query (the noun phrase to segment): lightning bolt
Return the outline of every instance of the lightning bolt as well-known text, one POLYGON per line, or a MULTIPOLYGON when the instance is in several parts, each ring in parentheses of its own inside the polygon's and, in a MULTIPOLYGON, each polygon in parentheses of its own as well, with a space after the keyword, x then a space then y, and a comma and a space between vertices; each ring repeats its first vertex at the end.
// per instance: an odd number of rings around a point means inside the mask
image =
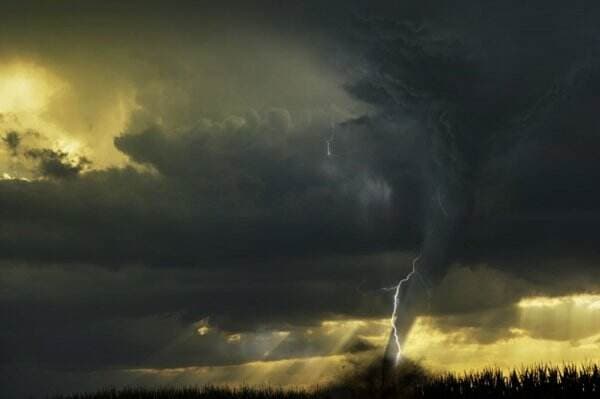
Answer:
POLYGON ((440 208, 445 217, 448 217, 448 213, 444 206, 442 199, 441 192, 438 188, 437 193, 437 201, 440 208))
POLYGON ((332 115, 330 122, 330 127, 331 133, 329 139, 326 140, 326 153, 327 157, 330 157, 334 155, 333 151, 333 147, 335 136, 335 123, 334 118, 332 115))
MULTIPOLYGON (((412 269, 404 278, 400 280, 396 286, 382 289, 388 291, 394 291, 393 302, 393 311, 390 320, 394 341, 396 348, 395 366, 398 365, 402 357, 402 347, 396 323, 399 303, 399 295, 404 284, 411 280, 412 277, 416 275, 419 277, 419 281, 423 286, 429 298, 431 298, 431 293, 430 288, 422 275, 417 272, 416 268, 417 262, 421 259, 421 254, 420 254, 412 260, 412 269)), ((330 122, 330 127, 331 133, 328 139, 326 139, 326 154, 328 158, 334 156, 333 147, 335 136, 335 124, 332 119, 330 122)), ((437 190, 437 200, 441 210, 447 218, 448 214, 443 204, 440 190, 437 190)), ((357 290, 360 294, 360 284, 357 290)))
POLYGON ((390 321, 394 338, 394 342, 396 346, 396 350, 395 365, 397 366, 401 360, 402 354, 402 348, 396 325, 397 316, 399 300, 399 295, 401 291, 403 284, 407 283, 417 272, 416 267, 417 262, 420 260, 421 256, 420 254, 412 260, 412 270, 402 279, 399 282, 395 287, 394 292, 393 312, 390 321))

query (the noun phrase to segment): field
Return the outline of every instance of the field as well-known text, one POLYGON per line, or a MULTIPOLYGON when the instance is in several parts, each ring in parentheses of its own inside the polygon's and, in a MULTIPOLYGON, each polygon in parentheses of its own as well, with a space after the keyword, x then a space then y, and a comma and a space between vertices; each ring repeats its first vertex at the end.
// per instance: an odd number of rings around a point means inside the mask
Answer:
POLYGON ((210 386, 195 388, 179 388, 151 390, 140 388, 132 388, 120 390, 111 389, 94 393, 85 393, 66 396, 56 396, 51 399, 255 399, 332 399, 355 398, 548 398, 600 398, 600 368, 594 364, 582 366, 564 365, 559 367, 543 365, 515 370, 505 373, 497 369, 490 369, 475 373, 459 375, 453 374, 430 376, 420 367, 414 364, 408 364, 396 371, 387 373, 380 367, 373 365, 351 375, 345 376, 337 385, 311 391, 297 390, 288 390, 266 387, 256 387, 227 388, 210 386))

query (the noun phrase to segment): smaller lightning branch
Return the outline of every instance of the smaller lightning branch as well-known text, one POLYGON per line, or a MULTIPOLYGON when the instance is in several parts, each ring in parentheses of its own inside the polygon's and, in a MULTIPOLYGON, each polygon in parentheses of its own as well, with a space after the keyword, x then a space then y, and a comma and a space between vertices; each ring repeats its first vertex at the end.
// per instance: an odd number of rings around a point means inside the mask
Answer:
POLYGON ((332 146, 333 136, 325 142, 327 147, 326 152, 327 150, 327 156, 330 157, 333 155, 332 146))
POLYGON ((399 295, 401 291, 403 285, 407 282, 417 273, 416 266, 417 262, 421 259, 421 254, 412 260, 412 268, 411 272, 406 275, 406 277, 399 281, 399 283, 395 286, 393 308, 393 312, 390 321, 396 347, 396 351, 395 364, 397 366, 401 360, 402 354, 402 347, 400 341, 396 324, 399 301, 399 295))
POLYGON ((438 204, 442 212, 445 216, 446 217, 448 217, 448 213, 447 210, 446 210, 442 200, 441 192, 438 188, 437 193, 437 195, 436 196, 438 204))
POLYGON ((326 140, 326 153, 327 157, 330 157, 334 155, 333 151, 333 147, 335 136, 335 124, 332 117, 331 121, 330 122, 330 127, 331 133, 329 139, 326 140))

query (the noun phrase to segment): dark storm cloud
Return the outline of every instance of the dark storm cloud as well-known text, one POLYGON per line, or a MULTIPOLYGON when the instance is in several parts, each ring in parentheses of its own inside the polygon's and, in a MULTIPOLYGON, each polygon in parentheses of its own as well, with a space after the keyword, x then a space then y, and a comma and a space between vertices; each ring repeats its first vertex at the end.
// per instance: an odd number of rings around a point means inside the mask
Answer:
MULTIPOLYGON (((584 210, 580 206, 598 194, 592 183, 596 178, 594 170, 583 162, 569 162, 559 166, 545 162, 549 142, 572 141, 573 130, 587 131, 585 142, 592 148, 598 148, 597 134, 585 125, 586 91, 598 78, 600 56, 597 51, 598 32, 577 7, 562 14, 559 6, 543 12, 536 6, 515 4, 484 8, 469 3, 478 10, 476 19, 459 8, 444 9, 444 15, 426 15, 418 21, 402 21, 382 15, 364 15, 357 37, 364 46, 365 62, 357 83, 348 86, 355 96, 378 107, 379 113, 373 119, 402 119, 407 114, 417 122, 418 140, 423 143, 420 161, 424 209, 421 256, 418 269, 435 283, 442 280, 452 260, 492 259, 513 256, 515 260, 535 256, 547 257, 576 251, 589 257, 599 238, 596 223, 599 212, 595 204, 584 210), (556 115, 576 123, 577 127, 557 129, 549 124, 556 115), (545 203, 540 197, 534 210, 525 205, 539 190, 551 199, 545 203), (554 191, 559 191, 561 198, 555 202, 554 191), (576 191, 585 191, 583 201, 576 191), (560 169, 564 178, 554 176, 560 169)), ((417 311, 411 303, 424 295, 414 282, 403 297, 407 309, 397 323, 402 338, 407 334, 417 311)))
POLYGON ((596 170, 587 163, 594 157, 585 155, 583 159, 563 161, 555 157, 568 152, 564 144, 582 140, 592 154, 598 146, 598 136, 585 120, 593 120, 593 115, 587 111, 598 75, 597 34, 592 25, 580 25, 584 20, 576 7, 558 18, 559 7, 542 11, 535 6, 478 7, 477 19, 468 14, 461 17, 462 8, 444 9, 444 21, 433 14, 419 24, 378 16, 364 18, 365 76, 349 88, 356 96, 380 107, 380 118, 400 118, 406 113, 420 123, 419 139, 424 143, 420 152, 426 196, 439 198, 436 205, 432 200, 428 224, 442 236, 446 230, 456 231, 451 243, 437 242, 431 249, 425 238, 425 262, 427 268, 443 268, 444 257, 428 262, 427 258, 447 251, 443 246, 449 246, 454 256, 469 256, 463 245, 478 248, 492 246, 509 250, 513 245, 533 246, 532 241, 557 240, 567 244, 586 236, 589 241, 597 241, 597 233, 584 225, 594 220, 598 210, 593 205, 583 212, 583 204, 594 204, 598 192, 592 187, 596 170), (571 238, 558 237, 552 227, 564 222, 559 213, 578 208, 584 215, 583 226, 572 217, 573 228, 567 230, 571 238), (519 222, 518 235, 513 240, 502 230, 519 222), (536 223, 534 213, 546 213, 544 222, 536 223), (524 203, 537 197, 535 211, 524 203), (488 18, 497 19, 496 23, 485 25, 488 18), (567 121, 572 125, 567 127, 556 119, 567 121))
POLYGON ((32 130, 28 130, 23 132, 12 130, 6 133, 2 139, 13 161, 29 172, 31 177, 37 179, 42 178, 59 179, 72 178, 89 168, 92 162, 84 156, 71 153, 62 150, 47 148, 47 139, 37 132, 32 130))
MULTIPOLYGON (((114 142, 117 148, 132 159, 157 170, 156 177, 125 168, 92 172, 67 182, 2 182, 3 252, 5 258, 110 263, 197 264, 215 257, 292 257, 307 251, 336 252, 376 251, 385 248, 416 249, 418 241, 424 241, 431 269, 443 268, 449 258, 501 257, 512 252, 539 251, 550 242, 554 252, 592 244, 597 240, 598 191, 592 183, 596 180, 595 151, 598 147, 593 104, 597 76, 596 33, 591 17, 595 9, 583 14, 581 6, 547 5, 546 12, 534 5, 507 4, 484 7, 465 2, 459 7, 373 4, 360 14, 361 6, 347 8, 351 18, 341 18, 337 25, 314 6, 301 7, 307 26, 339 43, 345 56, 335 57, 348 77, 348 92, 373 106, 372 114, 335 126, 335 158, 324 158, 324 143, 331 133, 326 126, 292 130, 293 119, 283 111, 263 113, 264 122, 247 117, 224 118, 223 126, 188 127, 179 132, 157 127, 124 134, 114 142), (359 60, 357 69, 344 63, 359 60)), ((84 165, 68 163, 60 152, 29 152, 45 176, 76 175, 84 165)), ((274 30, 297 6, 270 8, 274 30)), ((175 81, 184 68, 161 71, 175 81)), ((151 104, 150 93, 143 92, 142 105, 151 104)))
POLYGON ((335 336, 323 336, 320 325, 323 319, 345 317, 371 317, 378 308, 381 315, 387 313, 387 301, 381 296, 378 287, 396 273, 398 264, 406 264, 407 258, 397 253, 366 257, 349 257, 255 264, 246 262, 243 267, 212 270, 197 268, 163 268, 127 267, 117 271, 89 265, 55 266, 49 265, 3 264, 0 300, 4 328, 0 336, 4 364, 22 365, 32 363, 49 368, 90 370, 109 367, 176 367, 232 364, 265 359, 265 349, 256 343, 255 334, 269 336, 278 331, 290 331, 289 342, 281 343, 276 352, 271 345, 268 359, 324 355, 367 350, 360 340, 350 340, 340 347, 335 336), (242 333, 241 348, 227 341, 230 334, 242 333), (357 284, 356 276, 368 273, 370 277, 366 284, 357 284), (210 333, 200 337, 196 329, 208 324, 210 333), (304 331, 311 328, 315 335, 305 336, 304 331), (329 283, 335 278, 335 287, 329 283))
MULTIPOLYGON (((473 328, 473 340, 489 342, 510 336, 517 315, 514 303, 527 294, 564 294, 597 289, 595 265, 600 228, 599 150, 597 111, 600 80, 597 21, 600 9, 585 3, 503 2, 498 4, 431 2, 361 5, 272 2, 265 13, 260 6, 210 7, 211 23, 197 23, 206 10, 200 2, 168 8, 150 4, 146 14, 132 6, 103 3, 95 17, 106 23, 79 38, 83 52, 103 46, 103 37, 126 38, 116 49, 128 50, 128 43, 149 43, 172 28, 177 34, 168 43, 178 43, 182 51, 157 55, 144 46, 134 46, 155 68, 150 71, 119 57, 114 67, 133 81, 141 109, 114 144, 120 152, 147 169, 119 168, 82 172, 86 163, 68 161, 65 154, 42 149, 28 153, 44 176, 73 178, 0 182, 0 253, 6 268, 14 262, 35 262, 34 269, 22 265, 2 287, 3 345, 7 362, 36 363, 62 368, 152 365, 159 367, 189 365, 205 355, 207 364, 236 363, 250 358, 231 354, 224 340, 194 349, 190 343, 163 359, 148 361, 149 353, 192 330, 193 324, 207 316, 226 333, 253 331, 262 326, 313 326, 326 316, 381 317, 389 312, 388 299, 377 289, 402 276, 410 264, 408 254, 388 260, 356 257, 391 250, 416 252, 423 243, 423 268, 433 271, 439 286, 427 311, 442 317, 439 329, 473 328), (369 110, 339 123, 327 111, 310 123, 299 118, 322 84, 300 66, 307 53, 294 50, 260 51, 261 40, 223 28, 232 19, 261 32, 263 40, 275 32, 322 56, 322 76, 340 75, 349 95, 370 105, 369 110), (203 72, 209 76, 230 77, 236 96, 203 96, 210 80, 195 80, 196 69, 180 59, 193 56, 196 34, 222 62, 207 60, 203 72), (489 262, 490 269, 447 269, 452 262, 489 262), (131 27, 141 22, 155 22, 141 40, 131 27), (306 94, 292 102, 283 88, 306 94), (158 315, 180 314, 180 319, 163 322, 158 315), (326 157, 326 140, 332 140, 333 157, 326 157), (230 66, 238 63, 253 73, 245 74, 230 66), (275 91, 290 107, 275 102, 275 91), (214 104, 234 104, 235 112, 214 104), (153 331, 140 339, 139 330, 153 331)), ((70 16, 43 6, 36 17, 43 33, 93 20, 86 5, 70 16)), ((18 29, 6 36, 30 50, 34 41, 18 29)), ((298 339, 282 349, 281 357, 294 355, 305 342, 298 339)), ((55 63, 69 52, 55 45, 50 52, 55 63)), ((18 142, 5 136, 4 143, 11 152, 19 147, 18 142)), ((353 343, 343 350, 360 349, 360 343, 353 343)))
MULTIPOLYGON (((201 264, 218 259, 287 257, 310 253, 362 252, 389 246, 391 242, 403 242, 410 246, 410 226, 415 224, 414 215, 391 215, 386 210, 385 186, 371 184, 367 174, 354 175, 337 166, 325 156, 323 128, 282 131, 285 119, 274 119, 272 111, 264 124, 248 127, 245 119, 239 117, 234 127, 226 120, 222 126, 201 126, 193 130, 170 134, 154 129, 119 137, 115 142, 116 146, 136 161, 154 168, 157 175, 122 169, 90 172, 77 179, 39 182, 1 181, 3 226, 2 231, 4 256, 13 259, 62 260, 108 263, 115 266, 121 263, 139 262, 168 266, 201 264), (29 251, 31 245, 37 247, 37 251, 29 251), (38 223, 42 214, 46 222, 38 223)), ((85 165, 66 163, 65 154, 40 151, 28 154, 37 157, 44 172, 53 177, 79 171, 85 165)))
POLYGON ((37 164, 38 173, 43 177, 57 178, 59 179, 73 177, 77 176, 81 172, 91 163, 87 158, 81 157, 75 160, 70 160, 67 153, 59 150, 45 149, 30 149, 25 152, 25 156, 34 160, 37 164))

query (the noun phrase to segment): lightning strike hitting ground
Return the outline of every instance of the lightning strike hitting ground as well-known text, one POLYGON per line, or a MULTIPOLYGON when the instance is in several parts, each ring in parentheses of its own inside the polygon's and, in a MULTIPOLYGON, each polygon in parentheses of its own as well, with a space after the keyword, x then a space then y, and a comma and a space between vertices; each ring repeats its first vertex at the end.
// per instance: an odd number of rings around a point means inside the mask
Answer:
POLYGON ((393 312, 390 321, 396 347, 395 367, 399 364, 402 354, 402 348, 398 334, 398 331, 396 325, 399 297, 403 284, 409 281, 416 272, 416 264, 422 255, 418 255, 412 262, 412 268, 411 272, 406 275, 406 277, 399 281, 395 288, 394 297, 393 312))

